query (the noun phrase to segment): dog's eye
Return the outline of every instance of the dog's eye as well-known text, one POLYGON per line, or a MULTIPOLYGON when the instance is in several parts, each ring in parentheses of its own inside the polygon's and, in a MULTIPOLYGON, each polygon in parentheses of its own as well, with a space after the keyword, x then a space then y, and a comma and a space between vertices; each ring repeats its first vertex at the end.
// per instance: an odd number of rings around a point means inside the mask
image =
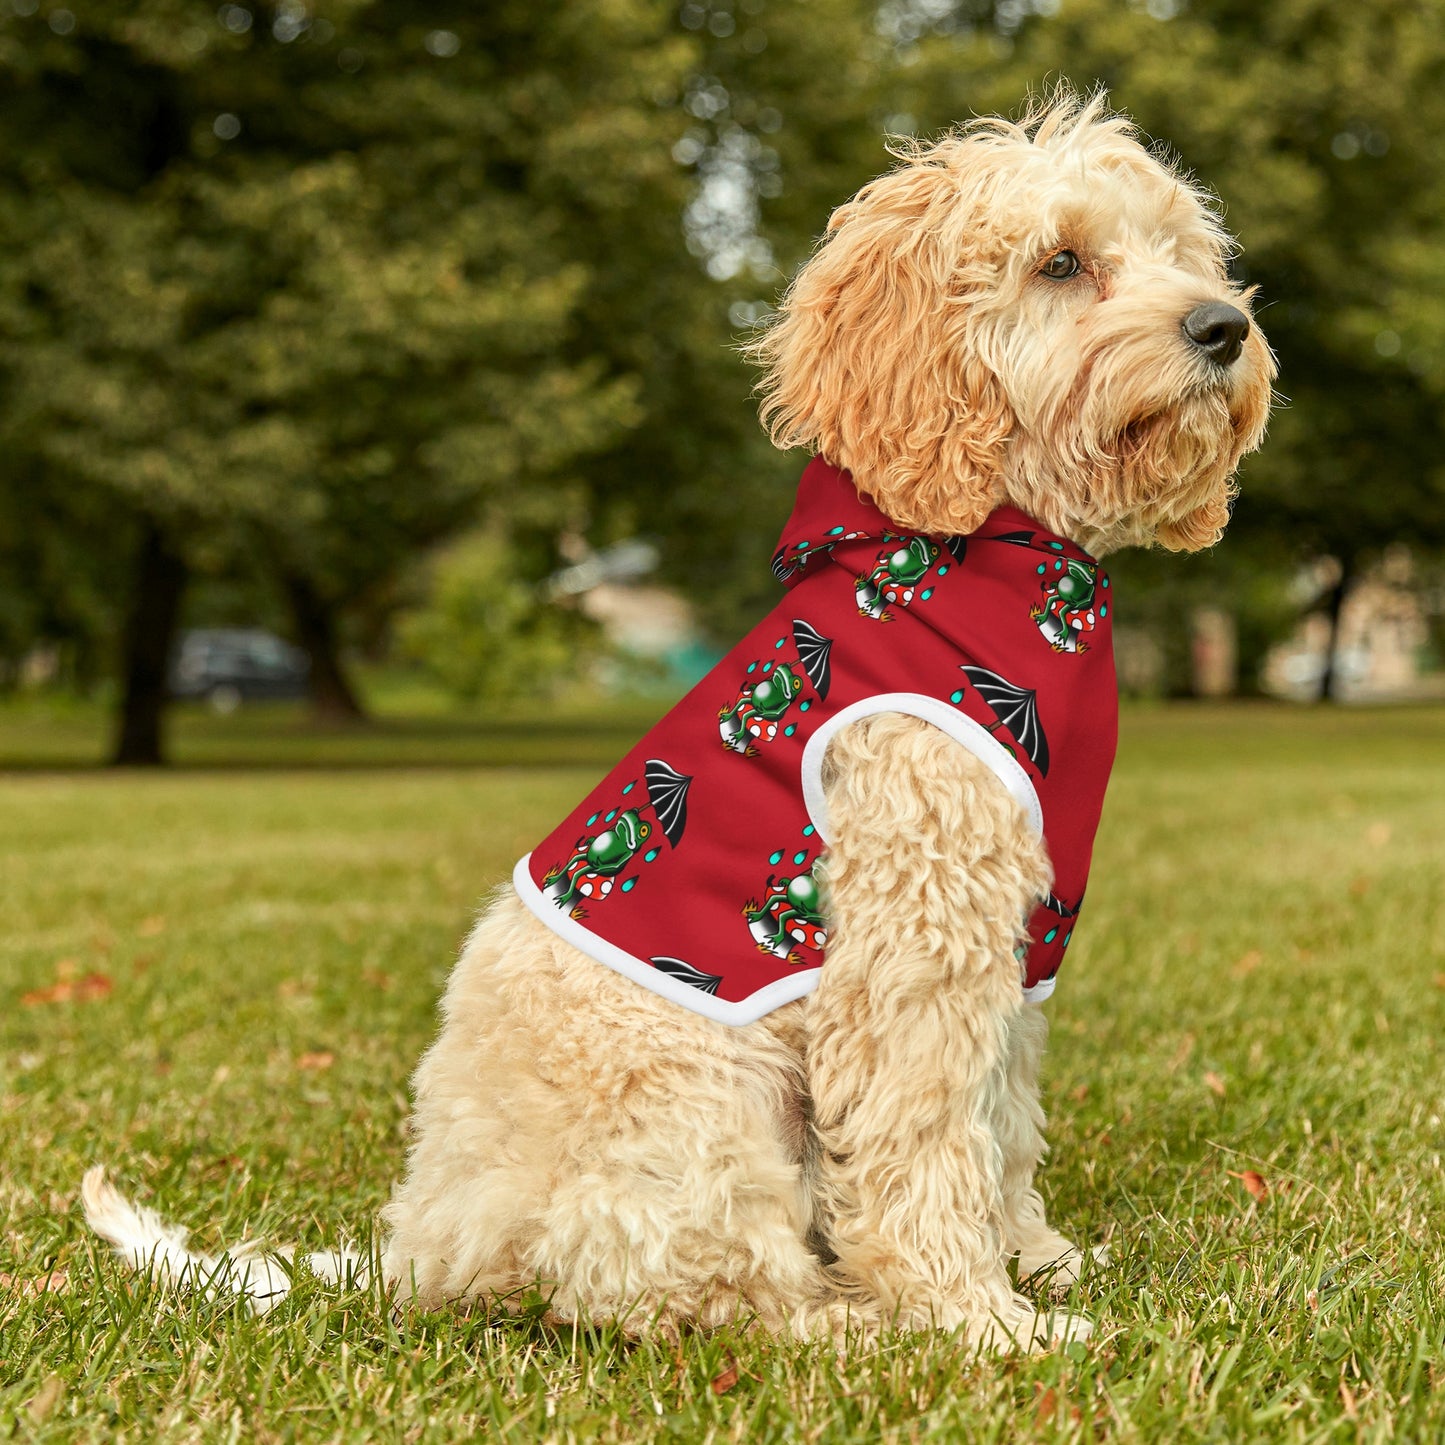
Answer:
POLYGON ((1050 279, 1059 280, 1069 279, 1078 274, 1081 269, 1081 265, 1076 254, 1069 250, 1061 250, 1049 257, 1040 268, 1040 273, 1050 279))

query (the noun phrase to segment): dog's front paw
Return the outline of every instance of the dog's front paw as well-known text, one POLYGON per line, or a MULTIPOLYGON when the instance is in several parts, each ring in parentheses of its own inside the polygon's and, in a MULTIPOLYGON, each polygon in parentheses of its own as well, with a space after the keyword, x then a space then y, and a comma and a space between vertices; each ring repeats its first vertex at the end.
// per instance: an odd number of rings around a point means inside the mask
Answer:
POLYGON ((979 1350, 1002 1353, 1015 1351, 1040 1352, 1089 1338, 1094 1325, 1087 1317, 1069 1312, 1040 1310, 1033 1302, 1020 1296, 1014 1296, 1010 1306, 992 1316, 985 1324, 970 1332, 969 1339, 979 1350))
POLYGON ((1086 1254, 1061 1236, 1056 1236, 1052 1242, 1020 1251, 1018 1258, 1018 1276, 1020 1284, 1058 1294, 1066 1293, 1080 1278, 1089 1259, 1097 1266, 1108 1262, 1110 1248, 1103 1244, 1092 1247, 1086 1254))
POLYGON ((1051 1311, 1038 1317, 1033 1339, 1033 1348, 1038 1349, 1054 1348, 1088 1340, 1094 1329, 1093 1321, 1084 1315, 1065 1311, 1051 1311))

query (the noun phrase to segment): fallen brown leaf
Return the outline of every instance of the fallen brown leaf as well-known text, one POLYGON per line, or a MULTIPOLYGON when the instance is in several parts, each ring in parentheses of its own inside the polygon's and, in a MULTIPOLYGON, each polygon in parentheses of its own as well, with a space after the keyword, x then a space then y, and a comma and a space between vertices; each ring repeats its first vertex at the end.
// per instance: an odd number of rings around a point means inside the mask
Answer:
POLYGON ((41 1276, 26 1277, 0 1271, 0 1290, 13 1289, 25 1298, 35 1298, 45 1294, 58 1294, 68 1292, 69 1282, 67 1271, 63 1267, 41 1276))
POLYGON ((1257 949, 1250 949, 1233 965, 1232 972, 1235 977, 1245 977, 1257 969, 1263 961, 1263 953, 1257 949))
POLYGON ((736 1361, 730 1355, 728 1366, 711 1381, 711 1389, 714 1394, 719 1396, 726 1393, 735 1387, 739 1378, 739 1373, 736 1361))
POLYGON ((1207 1087, 1219 1097, 1224 1098, 1226 1094, 1226 1085, 1224 1079, 1217 1073, 1213 1071, 1207 1071, 1203 1077, 1203 1081, 1207 1087))
POLYGON ((1070 1098, 1076 1102, 1082 1103, 1087 1099, 1089 1091, 1089 1085, 1083 1082, 1074 1089, 1070 1091, 1070 1098))
POLYGON ((1345 1380, 1341 1379, 1339 1383, 1339 1392, 1346 1417, 1353 1420, 1358 1418, 1357 1397, 1345 1380))
POLYGON ((331 1051, 313 1051, 301 1054, 295 1061, 295 1067, 300 1070, 321 1071, 328 1069, 334 1064, 335 1056, 331 1051))
POLYGON ((1230 1177, 1237 1179, 1248 1193, 1256 1200, 1263 1200, 1269 1192, 1269 1186, 1267 1182, 1257 1171, 1251 1170, 1237 1171, 1227 1171, 1230 1177))
POLYGON ((1437 972, 1433 978, 1433 982, 1434 986, 1441 989, 1445 989, 1445 972, 1437 972))
POLYGON ((1174 1055, 1167 1066, 1169 1073, 1176 1072, 1190 1058, 1195 1046, 1195 1036, 1191 1033, 1186 1033, 1182 1038, 1174 1055))
POLYGON ((391 975, 383 970, 369 968, 363 970, 361 974, 362 981, 382 992, 389 991, 393 985, 393 979, 391 975))
POLYGON ((1349 885, 1348 890, 1352 897, 1361 898, 1368 893, 1372 885, 1372 879, 1362 875, 1353 879, 1349 885))
POLYGON ((1057 1408, 1057 1395, 1054 1388, 1043 1388, 1037 1397, 1035 1413, 1035 1426, 1043 1427, 1052 1424, 1055 1419, 1057 1408))
POLYGON ((32 1007, 44 1004, 67 1001, 73 994, 73 985, 67 981, 62 981, 48 987, 29 991, 21 995, 20 1004, 25 1007, 32 1007))
POLYGON ((48 1418, 64 1395, 64 1383, 59 1375, 50 1374, 27 1405, 27 1411, 33 1423, 40 1423, 48 1418))
POLYGON ((109 976, 98 973, 92 973, 80 978, 62 978, 52 985, 23 994, 20 1001, 22 1006, 31 1007, 39 1005, 75 1001, 85 1002, 107 997, 113 990, 113 983, 109 976))

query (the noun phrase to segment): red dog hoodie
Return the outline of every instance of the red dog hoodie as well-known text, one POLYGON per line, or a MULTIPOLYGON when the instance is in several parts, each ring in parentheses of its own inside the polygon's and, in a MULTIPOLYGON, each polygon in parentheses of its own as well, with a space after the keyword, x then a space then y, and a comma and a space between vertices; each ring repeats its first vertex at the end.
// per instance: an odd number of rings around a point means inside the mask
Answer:
POLYGON ((1047 998, 1075 926, 1116 743, 1117 715, 1109 578, 1089 555, 1012 508, 1000 508, 970 537, 932 537, 906 532, 859 495, 849 474, 817 458, 807 468, 772 566, 786 590, 783 600, 627 754, 561 825, 517 865, 513 880, 523 900, 544 923, 593 958, 687 1008, 724 1023, 743 1025, 816 988, 827 948, 826 855, 829 828, 820 771, 828 741, 843 725, 886 710, 914 715, 939 728, 993 769, 1044 839, 1054 870, 1054 890, 1033 910, 1020 960, 1021 985, 1030 999, 1047 998))

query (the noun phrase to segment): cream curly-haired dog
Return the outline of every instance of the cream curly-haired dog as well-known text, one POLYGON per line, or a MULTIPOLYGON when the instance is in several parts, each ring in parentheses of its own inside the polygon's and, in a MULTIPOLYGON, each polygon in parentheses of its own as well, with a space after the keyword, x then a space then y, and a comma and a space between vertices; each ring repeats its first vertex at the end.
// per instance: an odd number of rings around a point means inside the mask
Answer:
MULTIPOLYGON (((662 1333, 749 1317, 771 1331, 830 1336, 885 1327, 963 1327, 977 1344, 1037 1344, 1087 1333, 1085 1320, 1043 1315, 1012 1287, 1007 1266, 1074 1277, 1081 1255, 1047 1223, 1034 1175, 1045 1148, 1037 1084, 1046 1020, 1022 994, 1016 952, 1024 919, 1051 887, 1051 861, 1019 802, 981 758, 920 717, 882 711, 837 731, 825 759, 829 951, 815 991, 740 1027, 702 1017, 583 955, 505 889, 476 925, 445 993, 442 1031, 417 1070, 409 1171, 386 1210, 385 1276, 422 1303, 513 1295, 541 1282, 559 1319, 612 1317, 662 1333)), ((899 527, 941 537, 969 535, 1003 504, 1097 555, 1130 543, 1191 550, 1215 543, 1227 522, 1233 471, 1264 430, 1274 363, 1225 267, 1230 244, 1209 201, 1102 103, 1059 94, 1018 122, 980 119, 932 144, 907 146, 898 165, 840 208, 754 351, 766 369, 764 414, 776 443, 826 455, 899 527)), ((174 1274, 192 1263, 179 1236, 128 1205, 92 1170, 85 1193, 92 1224, 135 1260, 159 1250, 174 1274)))

